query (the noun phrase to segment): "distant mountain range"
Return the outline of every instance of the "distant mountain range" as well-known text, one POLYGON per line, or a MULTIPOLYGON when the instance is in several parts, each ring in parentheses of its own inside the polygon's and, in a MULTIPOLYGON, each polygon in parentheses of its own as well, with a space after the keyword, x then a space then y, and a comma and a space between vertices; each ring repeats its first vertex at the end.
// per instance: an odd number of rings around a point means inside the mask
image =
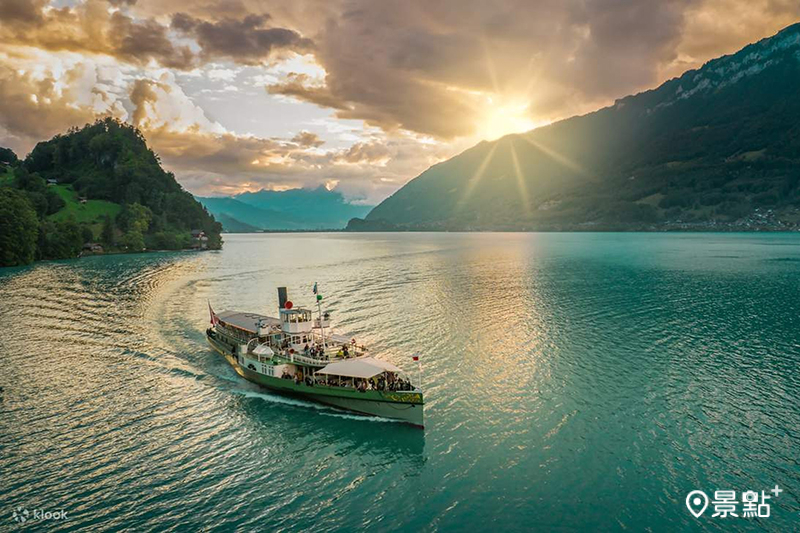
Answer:
POLYGON ((433 166, 378 205, 364 219, 351 220, 348 230, 568 230, 661 229, 800 229, 800 23, 733 54, 719 58, 651 90, 619 100, 612 106, 528 132, 482 143, 445 162, 433 166))
POLYGON ((266 230, 290 230, 343 229, 351 218, 364 216, 371 210, 372 206, 357 205, 349 203, 340 192, 322 187, 314 189, 295 189, 284 191, 263 190, 245 193, 231 197, 196 197, 221 224, 226 232, 254 232, 266 230))

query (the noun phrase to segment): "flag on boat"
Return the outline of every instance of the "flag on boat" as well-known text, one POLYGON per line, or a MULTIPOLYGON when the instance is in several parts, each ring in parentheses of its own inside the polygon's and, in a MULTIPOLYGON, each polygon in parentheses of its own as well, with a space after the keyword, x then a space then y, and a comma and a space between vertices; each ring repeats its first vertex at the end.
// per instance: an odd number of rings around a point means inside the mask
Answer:
POLYGON ((318 289, 317 282, 315 282, 313 288, 313 294, 317 295, 316 294, 318 293, 318 289))
POLYGON ((419 355, 413 355, 412 357, 413 361, 418 362, 419 360, 419 355))
POLYGON ((210 321, 213 326, 216 326, 219 322, 219 320, 217 316, 214 312, 209 301, 208 305, 210 316, 210 321))

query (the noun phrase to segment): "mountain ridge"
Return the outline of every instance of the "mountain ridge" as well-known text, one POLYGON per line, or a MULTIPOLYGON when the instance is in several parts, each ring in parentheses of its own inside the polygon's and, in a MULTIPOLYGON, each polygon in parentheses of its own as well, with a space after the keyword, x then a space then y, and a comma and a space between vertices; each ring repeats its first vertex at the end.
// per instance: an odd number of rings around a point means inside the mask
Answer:
POLYGON ((292 189, 284 191, 261 190, 225 197, 196 197, 215 217, 220 219, 226 231, 238 231, 245 226, 250 226, 254 231, 289 230, 342 229, 352 217, 365 216, 372 207, 350 204, 340 192, 320 186, 313 189, 292 189))
POLYGON ((508 230, 705 229, 792 229, 800 222, 798 191, 800 151, 800 110, 795 93, 800 80, 800 23, 731 54, 716 58, 652 89, 618 99, 613 105, 521 134, 508 135, 494 141, 483 141, 449 160, 430 167, 376 207, 362 220, 354 219, 347 225, 350 230, 508 230), (769 223, 761 223, 769 210, 769 223))

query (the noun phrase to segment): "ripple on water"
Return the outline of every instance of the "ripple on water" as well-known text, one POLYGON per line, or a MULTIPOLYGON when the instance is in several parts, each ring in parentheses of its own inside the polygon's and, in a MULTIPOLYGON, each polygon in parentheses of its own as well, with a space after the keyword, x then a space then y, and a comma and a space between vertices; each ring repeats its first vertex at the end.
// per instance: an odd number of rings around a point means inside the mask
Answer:
POLYGON ((692 530, 681 501, 689 489, 764 489, 778 482, 787 491, 773 507, 772 528, 791 531, 790 513, 800 512, 796 450, 799 444, 800 287, 797 283, 800 242, 796 236, 545 234, 425 234, 349 235, 228 235, 222 253, 92 257, 0 272, 0 318, 6 326, 0 334, 0 382, 6 391, 0 403, 0 493, 8 506, 66 508, 71 518, 55 530, 293 530, 413 529, 592 530, 692 530), (275 285, 287 285, 295 302, 310 303, 312 282, 318 281, 336 323, 387 359, 418 374, 410 354, 420 353, 426 394, 426 431, 272 394, 243 381, 204 342, 208 301, 217 309, 271 310, 276 306, 275 285))

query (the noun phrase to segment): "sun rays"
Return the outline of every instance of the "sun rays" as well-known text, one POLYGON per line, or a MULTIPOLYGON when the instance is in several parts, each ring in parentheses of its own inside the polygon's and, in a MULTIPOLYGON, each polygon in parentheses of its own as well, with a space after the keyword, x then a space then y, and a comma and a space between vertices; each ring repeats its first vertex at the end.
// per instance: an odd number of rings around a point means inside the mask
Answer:
POLYGON ((525 181, 525 177, 522 172, 513 142, 509 143, 511 156, 513 164, 522 203, 527 215, 531 213, 530 199, 525 181))
POLYGON ((498 144, 493 144, 481 163, 466 185, 464 193, 457 205, 457 210, 461 210, 469 200, 476 186, 481 180, 488 166, 492 160, 498 144))
POLYGON ((531 138, 530 135, 522 135, 518 136, 540 151, 548 157, 575 173, 584 177, 591 177, 591 174, 579 164, 558 152, 531 138))

